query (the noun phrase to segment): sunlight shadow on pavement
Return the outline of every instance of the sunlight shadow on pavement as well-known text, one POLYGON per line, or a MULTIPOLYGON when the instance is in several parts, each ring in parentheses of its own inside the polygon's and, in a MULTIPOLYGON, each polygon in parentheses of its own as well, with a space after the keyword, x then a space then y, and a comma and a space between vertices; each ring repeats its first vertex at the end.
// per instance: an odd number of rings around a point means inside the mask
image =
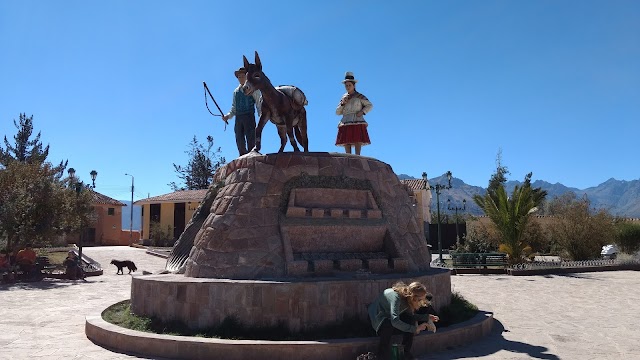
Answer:
POLYGON ((427 355, 420 358, 424 360, 449 359, 460 359, 472 357, 490 357, 491 355, 503 350, 516 354, 521 354, 526 355, 530 358, 552 360, 561 360, 558 356, 546 352, 550 350, 543 346, 538 346, 516 341, 507 340, 501 335, 509 330, 506 330, 501 322, 495 320, 492 333, 480 341, 469 344, 459 348, 451 348, 444 351, 427 355))

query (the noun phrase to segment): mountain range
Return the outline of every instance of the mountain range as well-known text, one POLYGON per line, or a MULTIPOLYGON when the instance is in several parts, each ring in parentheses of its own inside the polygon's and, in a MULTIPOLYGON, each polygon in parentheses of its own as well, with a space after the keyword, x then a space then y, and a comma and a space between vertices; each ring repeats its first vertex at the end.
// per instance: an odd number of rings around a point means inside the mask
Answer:
MULTIPOLYGON (((547 201, 560 196, 568 192, 574 192, 578 198, 586 195, 591 202, 591 206, 598 209, 602 208, 606 209, 613 215, 632 218, 640 218, 640 180, 625 181, 612 178, 596 186, 583 189, 568 187, 559 183, 552 184, 542 180, 537 180, 532 183, 532 187, 540 187, 548 192, 547 201)), ((466 184, 463 180, 453 177, 451 181, 452 189, 442 190, 440 195, 441 213, 448 213, 447 206, 447 199, 451 199, 451 206, 462 206, 462 200, 466 198, 466 208, 464 212, 474 215, 483 215, 482 210, 471 200, 475 194, 485 195, 486 188, 466 184)), ((122 229, 130 229, 130 220, 131 202, 126 200, 118 200, 128 205, 122 208, 122 229)), ((133 230, 141 230, 141 206, 133 205, 133 230)), ((446 176, 443 175, 429 179, 430 185, 441 184, 446 184, 446 176)), ((505 185, 508 194, 511 194, 516 185, 522 185, 521 181, 508 181, 505 185)), ((398 179, 415 179, 417 178, 404 174, 399 174, 398 179)), ((432 208, 435 212, 436 206, 435 192, 433 192, 432 208)))
MULTIPOLYGON (((612 178, 596 186, 583 189, 569 187, 559 183, 552 184, 542 180, 531 182, 534 188, 540 187, 548 192, 547 200, 551 200, 568 192, 574 192, 578 198, 585 196, 591 201, 591 207, 608 210, 613 215, 631 218, 640 218, 640 180, 625 181, 612 178)), ((486 188, 466 184, 463 180, 454 177, 451 181, 452 188, 447 190, 441 190, 440 196, 441 212, 447 213, 447 200, 451 199, 451 206, 462 206, 462 200, 466 199, 466 212, 475 215, 483 215, 482 210, 471 200, 475 194, 485 195, 486 188)), ((523 182, 511 180, 505 183, 506 193, 511 194, 515 186, 520 186, 523 182)), ((431 186, 438 184, 446 184, 446 174, 429 179, 431 186)), ((415 179, 417 178, 404 174, 399 174, 399 179, 415 179)), ((436 208, 435 192, 433 192, 432 209, 436 208)))

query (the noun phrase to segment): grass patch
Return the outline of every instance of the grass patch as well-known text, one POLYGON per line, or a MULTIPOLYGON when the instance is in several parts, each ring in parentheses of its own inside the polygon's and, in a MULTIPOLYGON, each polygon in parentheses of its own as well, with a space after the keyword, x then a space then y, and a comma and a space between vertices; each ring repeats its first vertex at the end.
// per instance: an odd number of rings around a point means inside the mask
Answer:
MULTIPOLYGON (((133 314, 130 309, 130 300, 125 300, 109 307, 102 314, 103 319, 108 322, 126 328, 145 332, 172 335, 228 339, 296 341, 304 340, 337 339, 365 337, 372 337, 377 336, 371 326, 369 319, 347 318, 339 322, 297 333, 291 332, 283 322, 274 326, 264 327, 247 326, 233 317, 227 317, 220 325, 204 329, 189 329, 181 322, 163 322, 154 317, 144 317, 133 314)), ((479 309, 457 293, 452 293, 451 304, 440 311, 440 322, 436 325, 441 328, 455 324, 470 319, 476 315, 479 309)))
POLYGON ((59 251, 57 252, 49 252, 45 254, 41 255, 48 257, 51 264, 54 265, 61 265, 67 257, 69 252, 65 251, 59 251))
POLYGON ((130 311, 130 300, 124 300, 109 307, 103 311, 102 316, 103 319, 108 322, 128 329, 147 332, 152 332, 150 329, 151 319, 144 317, 137 316, 130 311))

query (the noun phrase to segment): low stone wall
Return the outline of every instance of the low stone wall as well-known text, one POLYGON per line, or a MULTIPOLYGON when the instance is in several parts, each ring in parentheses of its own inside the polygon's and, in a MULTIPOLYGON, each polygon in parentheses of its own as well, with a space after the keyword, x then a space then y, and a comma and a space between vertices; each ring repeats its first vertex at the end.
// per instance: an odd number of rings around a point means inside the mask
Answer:
POLYGON ((345 318, 356 317, 363 319, 367 317, 366 307, 384 290, 400 280, 407 282, 420 281, 434 294, 433 307, 439 309, 449 304, 451 295, 450 273, 448 269, 432 269, 412 277, 398 277, 398 275, 378 275, 374 278, 352 278, 346 279, 332 278, 286 281, 243 280, 196 278, 175 274, 151 275, 137 275, 133 277, 131 295, 131 309, 135 314, 143 316, 154 316, 164 321, 179 321, 194 329, 206 328, 218 325, 229 316, 235 316, 240 322, 254 326, 273 326, 283 321, 292 331, 304 330, 341 321, 345 318))
MULTIPOLYGON (((86 317, 85 333, 90 340, 105 347, 118 351, 150 358, 193 359, 197 360, 202 359, 223 358, 227 360, 259 359, 264 360, 298 359, 313 360, 353 360, 360 354, 375 350, 378 338, 358 338, 311 341, 232 340, 163 335, 155 334, 126 329, 107 322, 98 315, 86 317)), ((451 347, 467 345, 489 334, 492 330, 494 322, 492 313, 480 311, 473 319, 449 327, 440 329, 435 333, 424 332, 414 338, 413 353, 417 355, 441 351, 451 347)))

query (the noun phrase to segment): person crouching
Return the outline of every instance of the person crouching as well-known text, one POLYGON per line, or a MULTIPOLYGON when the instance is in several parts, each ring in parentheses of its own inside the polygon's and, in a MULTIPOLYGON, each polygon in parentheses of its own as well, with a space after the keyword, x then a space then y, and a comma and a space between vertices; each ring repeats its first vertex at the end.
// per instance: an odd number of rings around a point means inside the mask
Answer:
POLYGON ((432 296, 421 282, 413 282, 408 285, 402 282, 398 282, 391 288, 385 289, 373 303, 367 307, 372 326, 380 338, 377 353, 377 359, 391 359, 391 337, 395 334, 403 334, 404 359, 415 359, 411 352, 414 336, 427 329, 435 333, 436 328, 433 322, 439 321, 439 317, 431 314, 419 314, 415 311, 428 304, 432 296), (418 320, 425 323, 418 324, 418 320))

